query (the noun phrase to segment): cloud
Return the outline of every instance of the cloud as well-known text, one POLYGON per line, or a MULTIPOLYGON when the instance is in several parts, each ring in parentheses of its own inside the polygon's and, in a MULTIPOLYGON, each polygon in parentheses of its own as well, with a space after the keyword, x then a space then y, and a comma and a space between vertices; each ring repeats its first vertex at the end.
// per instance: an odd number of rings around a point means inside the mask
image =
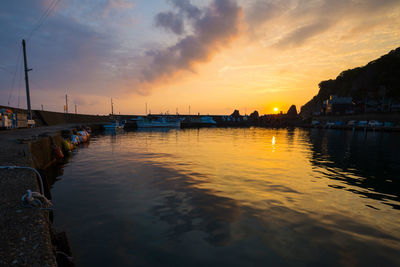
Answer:
POLYGON ((201 16, 202 12, 202 10, 191 3, 190 1, 186 0, 170 0, 169 2, 175 7, 177 8, 179 12, 187 17, 187 18, 192 19, 197 19, 201 16))
POLYGON ((174 44, 166 48, 147 51, 146 55, 151 59, 148 67, 142 70, 142 80, 146 82, 153 82, 163 78, 169 77, 179 71, 184 70, 194 71, 194 64, 209 61, 218 51, 229 44, 239 33, 239 27, 242 11, 235 1, 231 0, 215 0, 201 10, 193 6, 190 2, 174 0, 173 5, 185 16, 191 14, 194 15, 184 21, 191 26, 193 33, 185 36, 174 44))
POLYGON ((284 14, 288 7, 286 2, 259 0, 252 4, 246 13, 246 20, 250 27, 257 27, 283 14, 284 14))
POLYGON ((184 0, 169 0, 168 2, 176 9, 175 13, 170 11, 158 13, 155 18, 155 26, 160 27, 179 35, 184 34, 184 20, 197 20, 203 14, 202 10, 194 5, 190 1, 184 0))
POLYGON ((157 15, 155 19, 156 26, 169 30, 176 34, 181 35, 184 31, 184 23, 181 17, 178 15, 171 12, 164 12, 157 14, 157 15))
POLYGON ((299 46, 306 42, 309 39, 313 37, 318 34, 322 33, 329 29, 333 24, 330 20, 326 20, 324 21, 318 21, 308 25, 302 26, 294 30, 288 34, 284 36, 274 45, 275 47, 284 48, 299 46))
POLYGON ((352 26, 366 23, 370 24, 371 29, 375 27, 369 21, 376 17, 380 17, 372 22, 376 25, 385 23, 382 19, 382 13, 388 12, 395 7, 399 7, 400 0, 386 0, 382 1, 368 0, 337 0, 333 1, 329 0, 319 0, 315 1, 303 0, 277 0, 273 1, 267 0, 258 0, 249 5, 246 11, 246 22, 248 23, 249 29, 259 33, 259 35, 264 35, 279 40, 273 43, 274 48, 289 48, 303 45, 314 37, 324 33, 339 24, 344 23, 350 24, 349 31, 355 27, 352 26), (268 35, 271 28, 279 28, 278 36, 272 36, 268 35))
POLYGON ((132 2, 125 0, 107 0, 104 5, 102 12, 105 17, 108 17, 114 14, 114 13, 118 13, 121 10, 127 9, 131 9, 134 5, 132 2))
MULTIPOLYGON (((32 104, 42 103, 47 106, 58 101, 55 95, 64 95, 66 89, 72 98, 83 93, 109 96, 111 91, 116 95, 127 88, 126 84, 130 83, 131 91, 136 91, 132 87, 132 72, 140 72, 126 63, 127 59, 136 59, 137 52, 132 52, 128 46, 122 46, 121 35, 116 29, 116 25, 123 22, 116 22, 120 16, 128 15, 125 9, 133 6, 126 1, 114 0, 112 1, 103 1, 101 5, 94 5, 89 2, 85 2, 77 8, 74 1, 60 3, 57 10, 53 11, 44 23, 27 42, 28 65, 34 70, 30 74, 32 104), (97 14, 104 17, 88 21, 88 16, 80 16, 84 14, 97 14)), ((46 9, 45 1, 34 1, 20 0, 22 2, 6 1, 0 12, 0 34, 5 38, 0 38, 0 56, 3 60, 0 64, 6 71, 0 70, 0 84, 5 85, 0 87, 0 103, 6 105, 13 78, 13 73, 16 68, 18 51, 21 47, 21 39, 27 38, 39 19, 46 9)), ((10 105, 16 105, 19 93, 18 87, 14 86, 10 105)), ((16 84, 18 85, 21 79, 17 74, 16 84)), ((19 66, 18 71, 23 69, 19 66)), ((136 60, 135 65, 140 61, 136 60)))

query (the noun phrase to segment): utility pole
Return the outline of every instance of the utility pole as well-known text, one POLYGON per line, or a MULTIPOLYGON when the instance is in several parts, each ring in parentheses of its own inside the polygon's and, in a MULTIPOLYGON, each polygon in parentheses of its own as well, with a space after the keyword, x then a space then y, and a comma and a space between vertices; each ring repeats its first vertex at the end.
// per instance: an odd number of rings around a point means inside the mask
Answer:
POLYGON ((68 97, 66 93, 65 97, 66 101, 66 105, 65 110, 66 114, 68 114, 68 97))
POLYGON ((189 104, 189 116, 191 111, 191 106, 189 104))
POLYGON ((149 114, 147 112, 147 101, 145 104, 145 111, 146 111, 145 115, 149 114))
POLYGON ((77 104, 75 104, 75 114, 77 114, 77 104))
POLYGON ((43 104, 41 104, 41 108, 43 112, 43 104))
POLYGON ((28 72, 32 70, 28 68, 27 64, 26 47, 25 41, 23 38, 22 42, 24 59, 24 69, 25 75, 26 93, 27 101, 28 119, 31 120, 32 118, 31 105, 30 100, 29 83, 28 72))

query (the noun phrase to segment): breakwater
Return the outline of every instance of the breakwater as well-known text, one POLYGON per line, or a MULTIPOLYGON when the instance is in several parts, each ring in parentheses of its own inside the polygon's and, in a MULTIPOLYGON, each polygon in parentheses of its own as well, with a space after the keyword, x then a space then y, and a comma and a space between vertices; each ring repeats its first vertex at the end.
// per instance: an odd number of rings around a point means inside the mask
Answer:
POLYGON ((111 117, 107 116, 91 115, 79 114, 69 114, 56 112, 44 111, 39 111, 35 110, 34 113, 34 118, 36 122, 40 125, 56 125, 72 123, 96 123, 109 122, 111 117))
MULTIPOLYGON (((47 111, 37 110, 32 110, 32 118, 34 119, 37 126, 49 126, 65 124, 73 124, 84 123, 88 124, 99 123, 106 123, 110 121, 110 116, 100 115, 76 114, 47 111)), ((0 109, 6 109, 10 110, 14 113, 18 114, 25 115, 25 119, 26 121, 27 110, 23 109, 5 106, 0 106, 0 109)))

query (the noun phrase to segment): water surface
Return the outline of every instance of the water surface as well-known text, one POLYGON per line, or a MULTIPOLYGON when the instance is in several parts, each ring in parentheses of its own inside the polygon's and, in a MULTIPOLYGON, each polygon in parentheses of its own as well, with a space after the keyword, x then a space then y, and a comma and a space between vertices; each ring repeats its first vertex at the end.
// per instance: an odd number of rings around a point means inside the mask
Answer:
POLYGON ((101 135, 92 139, 88 146, 80 149, 65 166, 63 174, 53 186, 52 193, 56 208, 55 221, 57 229, 66 231, 78 266, 376 266, 400 266, 400 216, 399 187, 400 159, 399 155, 400 135, 393 133, 289 129, 217 129, 158 131, 140 131, 101 135))

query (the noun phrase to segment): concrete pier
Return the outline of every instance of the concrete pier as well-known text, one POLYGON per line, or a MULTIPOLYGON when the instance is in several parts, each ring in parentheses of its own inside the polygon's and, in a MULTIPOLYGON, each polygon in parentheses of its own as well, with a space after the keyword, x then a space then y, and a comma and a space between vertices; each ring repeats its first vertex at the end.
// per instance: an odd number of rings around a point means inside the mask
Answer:
MULTIPOLYGON (((38 208, 23 208, 21 205, 21 197, 25 194, 27 189, 38 192, 40 192, 37 179, 34 172, 27 170, 16 169, 10 170, 0 169, 0 191, 1 195, 0 202, 0 266, 56 266, 56 248, 54 244, 54 236, 49 214, 50 211, 42 210, 38 208)), ((21 129, 9 131, 0 131, 0 166, 12 165, 33 167, 37 169, 42 169, 49 165, 53 161, 51 139, 60 145, 61 141, 60 130, 72 128, 77 124, 68 124, 70 125, 49 126, 30 129, 21 129)))

